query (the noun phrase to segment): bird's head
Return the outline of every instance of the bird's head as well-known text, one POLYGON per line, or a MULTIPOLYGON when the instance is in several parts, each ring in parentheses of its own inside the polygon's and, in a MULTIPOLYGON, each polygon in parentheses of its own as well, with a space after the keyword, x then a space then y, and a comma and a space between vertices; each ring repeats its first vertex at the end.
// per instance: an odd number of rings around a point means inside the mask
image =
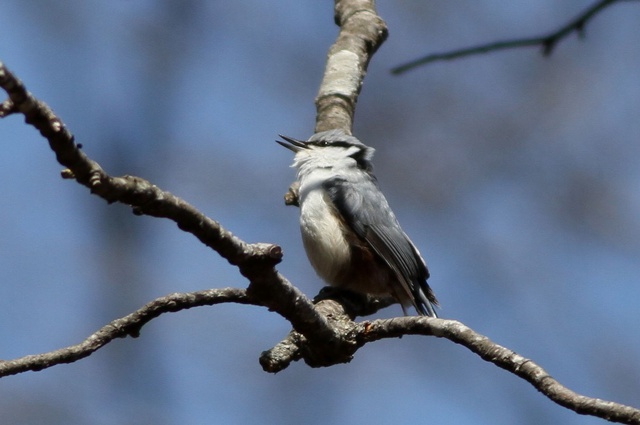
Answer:
POLYGON ((324 166, 320 164, 333 167, 337 165, 350 166, 354 166, 368 172, 372 171, 372 165, 371 160, 375 151, 374 149, 365 145, 355 137, 347 134, 344 130, 337 129, 316 133, 306 141, 299 140, 286 136, 280 135, 284 141, 275 141, 296 154, 294 166, 300 168, 306 164, 312 164, 315 166, 324 166))

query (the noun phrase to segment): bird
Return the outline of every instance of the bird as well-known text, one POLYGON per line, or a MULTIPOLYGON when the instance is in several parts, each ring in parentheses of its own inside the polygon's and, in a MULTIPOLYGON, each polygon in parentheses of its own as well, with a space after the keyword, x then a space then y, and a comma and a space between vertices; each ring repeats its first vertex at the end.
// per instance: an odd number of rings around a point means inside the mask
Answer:
POLYGON ((413 306, 419 315, 437 317, 435 309, 439 304, 433 291, 427 282, 430 274, 426 264, 419 251, 401 227, 386 198, 380 189, 373 171, 372 159, 375 150, 340 128, 316 133, 306 141, 298 140, 287 136, 279 135, 284 141, 275 141, 295 153, 292 167, 296 169, 299 186, 298 199, 302 240, 308 259, 318 275, 331 286, 374 296, 390 296, 402 305, 403 313, 407 315, 406 307, 413 306))

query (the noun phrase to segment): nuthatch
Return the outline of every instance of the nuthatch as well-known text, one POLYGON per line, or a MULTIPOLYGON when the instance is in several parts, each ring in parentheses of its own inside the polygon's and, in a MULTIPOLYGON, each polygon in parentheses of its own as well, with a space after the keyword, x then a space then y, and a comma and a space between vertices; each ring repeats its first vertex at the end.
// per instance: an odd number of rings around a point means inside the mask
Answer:
POLYGON ((295 153, 293 165, 297 170, 297 178, 299 185, 300 227, 304 246, 308 257, 317 274, 330 285, 361 293, 382 296, 391 296, 401 303, 404 313, 406 306, 413 305, 419 314, 428 316, 437 317, 434 306, 439 303, 427 282, 429 271, 418 250, 401 228, 385 197, 379 188, 372 170, 372 157, 375 150, 341 130, 330 130, 314 134, 307 142, 280 135, 286 142, 276 141, 295 153))

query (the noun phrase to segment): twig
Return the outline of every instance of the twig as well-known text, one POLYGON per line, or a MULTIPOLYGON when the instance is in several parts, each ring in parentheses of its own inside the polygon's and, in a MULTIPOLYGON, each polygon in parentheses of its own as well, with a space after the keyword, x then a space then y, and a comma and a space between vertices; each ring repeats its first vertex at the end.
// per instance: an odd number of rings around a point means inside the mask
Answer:
POLYGON ((116 338, 122 338, 127 336, 138 337, 142 327, 151 320, 165 313, 175 312, 195 307, 225 303, 254 304, 247 296, 245 289, 229 288, 213 289, 188 293, 176 293, 155 299, 136 311, 124 317, 115 320, 100 329, 78 344, 49 352, 6 361, 0 360, 0 377, 12 375, 28 371, 37 371, 63 363, 71 363, 88 356, 116 338))
POLYGON ((542 36, 497 42, 441 53, 431 54, 407 63, 396 67, 390 71, 394 74, 400 74, 422 65, 437 61, 446 60, 450 60, 468 56, 487 53, 499 50, 511 49, 523 47, 542 46, 542 55, 547 56, 551 54, 558 43, 570 34, 576 32, 580 38, 584 37, 584 30, 587 23, 591 19, 598 13, 607 7, 623 0, 601 0, 591 6, 574 19, 556 31, 546 35, 542 36))

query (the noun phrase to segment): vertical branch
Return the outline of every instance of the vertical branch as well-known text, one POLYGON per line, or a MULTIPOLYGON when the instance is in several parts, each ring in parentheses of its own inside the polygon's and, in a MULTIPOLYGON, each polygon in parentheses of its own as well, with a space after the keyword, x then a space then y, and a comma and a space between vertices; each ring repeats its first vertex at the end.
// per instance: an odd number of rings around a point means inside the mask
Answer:
POLYGON ((355 108, 357 100, 366 72, 371 57, 385 40, 388 34, 386 24, 377 14, 374 0, 335 0, 335 22, 340 28, 339 35, 329 51, 323 79, 315 101, 317 112, 315 132, 339 128, 351 133, 355 108))

